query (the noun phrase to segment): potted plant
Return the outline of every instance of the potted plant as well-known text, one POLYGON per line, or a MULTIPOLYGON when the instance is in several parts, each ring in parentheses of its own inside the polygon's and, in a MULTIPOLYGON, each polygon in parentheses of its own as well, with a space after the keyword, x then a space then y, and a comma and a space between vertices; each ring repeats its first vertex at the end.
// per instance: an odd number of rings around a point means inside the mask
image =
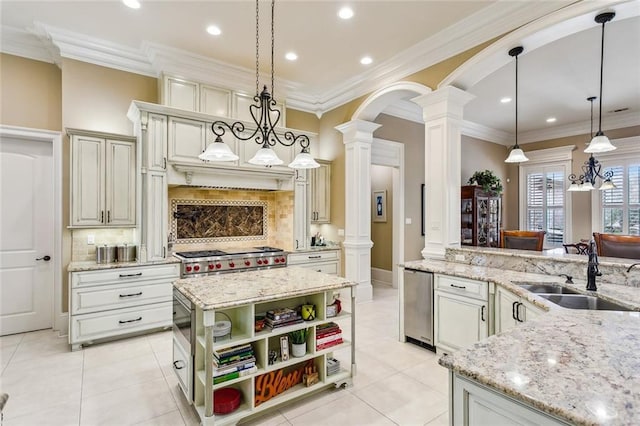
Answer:
POLYGON ((503 189, 500 178, 499 178, 490 170, 486 170, 484 171, 477 171, 468 179, 468 184, 473 185, 474 183, 482 187, 485 192, 501 193, 503 189))
POLYGON ((288 333, 292 346, 292 355, 295 357, 303 357, 306 353, 306 341, 308 333, 308 329, 299 329, 301 330, 296 330, 288 333))

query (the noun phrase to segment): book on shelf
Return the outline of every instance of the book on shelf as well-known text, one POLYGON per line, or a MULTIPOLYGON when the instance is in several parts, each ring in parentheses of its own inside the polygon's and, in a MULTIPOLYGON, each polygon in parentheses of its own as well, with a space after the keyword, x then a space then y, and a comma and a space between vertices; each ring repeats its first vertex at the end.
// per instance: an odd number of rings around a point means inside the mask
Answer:
POLYGON ((266 311, 266 319, 277 320, 285 320, 293 318, 299 316, 298 312, 290 308, 281 308, 277 309, 266 311))
POLYGON ((231 363, 227 364, 223 364, 221 365, 216 363, 214 359, 213 367, 221 370, 235 367, 253 362, 257 361, 256 360, 255 356, 253 356, 231 363))
POLYGON ((249 358, 255 355, 254 354, 253 350, 249 350, 249 351, 234 355, 222 357, 223 358, 218 358, 214 356, 214 362, 219 365, 229 364, 249 358))
POLYGON ((221 376, 214 377, 213 382, 214 385, 240 377, 243 377, 251 374, 257 372, 257 366, 252 366, 254 367, 249 368, 239 371, 232 372, 221 376))
POLYGON ((247 369, 256 366, 256 362, 254 358, 254 360, 246 363, 236 365, 232 367, 216 368, 213 369, 213 373, 214 377, 220 376, 226 374, 247 369))
POLYGON ((238 345, 222 349, 215 349, 212 354, 218 359, 238 354, 252 350, 252 345, 248 343, 246 344, 238 345))
POLYGON ((294 319, 273 323, 269 323, 267 320, 266 325, 267 327, 272 329, 284 327, 292 325, 304 323, 304 320, 301 318, 296 318, 298 319, 294 319))
POLYGON ((340 339, 330 342, 323 344, 316 345, 316 350, 321 350, 344 343, 343 339, 341 337, 340 339))
POLYGON ((332 335, 341 334, 343 330, 337 329, 336 330, 332 330, 327 332, 316 333, 316 339, 324 338, 332 335))
POLYGON ((343 334, 340 333, 336 334, 319 339, 316 339, 316 345, 321 345, 332 342, 338 340, 342 340, 342 335, 343 334))
POLYGON ((316 334, 319 334, 324 332, 328 332, 334 330, 340 330, 340 328, 338 324, 334 322, 328 322, 330 323, 321 324, 316 327, 316 334))

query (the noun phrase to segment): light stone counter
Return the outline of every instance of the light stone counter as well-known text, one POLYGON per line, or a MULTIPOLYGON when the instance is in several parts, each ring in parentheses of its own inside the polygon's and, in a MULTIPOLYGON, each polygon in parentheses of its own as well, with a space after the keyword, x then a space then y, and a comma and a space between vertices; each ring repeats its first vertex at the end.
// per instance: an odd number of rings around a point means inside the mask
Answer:
POLYGON ((99 264, 94 261, 84 261, 70 262, 67 267, 67 272, 89 271, 122 268, 146 266, 167 264, 180 263, 180 259, 170 256, 162 261, 144 262, 118 262, 99 264))
POLYGON ((291 253, 299 253, 312 252, 323 251, 340 250, 341 246, 338 244, 329 244, 331 245, 319 246, 310 246, 309 248, 305 249, 299 249, 291 251, 291 253))
MULTIPOLYGON (((405 263, 404 267, 493 282, 506 288, 549 311, 539 317, 475 344, 470 348, 447 355, 440 359, 439 363, 457 373, 573 424, 597 424, 640 425, 640 288, 598 282, 598 295, 637 310, 632 312, 573 310, 559 307, 521 288, 513 283, 538 282, 561 284, 585 293, 583 285, 568 285, 559 277, 434 260, 421 260, 405 263)), ((640 274, 640 270, 633 270, 634 278, 640 274)))
POLYGON ((335 290, 355 286, 356 284, 343 278, 314 271, 310 269, 288 266, 289 267, 215 275, 198 278, 181 279, 174 282, 174 287, 176 288, 197 306, 204 310, 217 309, 297 296, 324 291, 335 290))

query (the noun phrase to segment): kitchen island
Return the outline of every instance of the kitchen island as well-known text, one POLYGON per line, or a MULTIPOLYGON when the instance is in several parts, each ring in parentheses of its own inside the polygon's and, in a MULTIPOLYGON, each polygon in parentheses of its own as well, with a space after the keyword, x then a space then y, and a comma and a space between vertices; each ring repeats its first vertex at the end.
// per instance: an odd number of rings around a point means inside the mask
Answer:
MULTIPOLYGON (((564 278, 536 273, 507 270, 476 265, 432 260, 405 262, 405 267, 442 274, 490 282, 505 288, 545 311, 542 315, 479 342, 467 348, 447 355, 440 359, 440 364, 450 369, 450 416, 453 424, 575 424, 584 425, 607 424, 623 425, 640 424, 640 298, 640 287, 599 282, 597 295, 604 299, 617 302, 632 310, 627 312, 566 309, 554 304, 517 285, 524 282, 563 285, 586 295, 583 282, 579 285, 564 284, 564 278)), ((638 271, 630 271, 626 281, 636 283, 638 271)), ((530 258, 520 252, 520 256, 530 258)))
MULTIPOLYGON (((193 402, 203 424, 234 424, 243 419, 298 397, 310 394, 325 387, 349 384, 355 372, 355 284, 343 278, 297 267, 287 267, 209 276, 198 278, 181 279, 174 282, 174 287, 192 303, 195 311, 191 326, 195 331, 196 342, 193 363, 193 402), (250 345, 255 356, 257 371, 250 374, 214 384, 214 351, 219 352, 227 348, 250 345), (266 312, 284 308, 294 308, 304 304, 315 305, 315 317, 303 322, 272 329, 266 327, 260 331, 255 328, 254 319, 266 312), (350 319, 351 337, 334 346, 326 347, 317 340, 319 329, 342 319, 350 319), (298 358, 286 356, 281 352, 281 338, 296 330, 307 330, 307 354, 298 358), (236 389, 241 395, 240 407, 228 414, 214 414, 214 391, 229 387, 236 389), (336 317, 328 317, 325 307, 333 302, 333 294, 343 289, 351 289, 351 312, 342 311, 336 317), (350 347, 350 359, 341 359, 341 370, 335 373, 329 366, 333 361, 333 351, 350 347), (307 372, 307 367, 318 372, 317 383, 307 386, 299 382, 302 376, 299 371, 307 372), (214 338, 216 321, 231 321, 231 330, 229 335, 214 338), (260 384, 272 379, 271 390, 279 390, 268 395, 260 389, 260 384), (275 361, 269 359, 274 350, 281 353, 275 361), (283 386, 288 379, 290 386, 283 386)), ((176 370, 178 375, 183 372, 176 370)))

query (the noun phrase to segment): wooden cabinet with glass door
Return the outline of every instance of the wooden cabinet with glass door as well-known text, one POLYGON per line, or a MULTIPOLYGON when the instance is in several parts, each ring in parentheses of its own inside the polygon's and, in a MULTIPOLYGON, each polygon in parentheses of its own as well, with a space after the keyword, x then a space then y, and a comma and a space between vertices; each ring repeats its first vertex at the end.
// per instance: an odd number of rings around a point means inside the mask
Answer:
POLYGON ((501 195, 499 194, 484 191, 480 186, 470 185, 461 187, 461 245, 498 247, 499 243, 499 232, 501 225, 502 206, 501 195))

